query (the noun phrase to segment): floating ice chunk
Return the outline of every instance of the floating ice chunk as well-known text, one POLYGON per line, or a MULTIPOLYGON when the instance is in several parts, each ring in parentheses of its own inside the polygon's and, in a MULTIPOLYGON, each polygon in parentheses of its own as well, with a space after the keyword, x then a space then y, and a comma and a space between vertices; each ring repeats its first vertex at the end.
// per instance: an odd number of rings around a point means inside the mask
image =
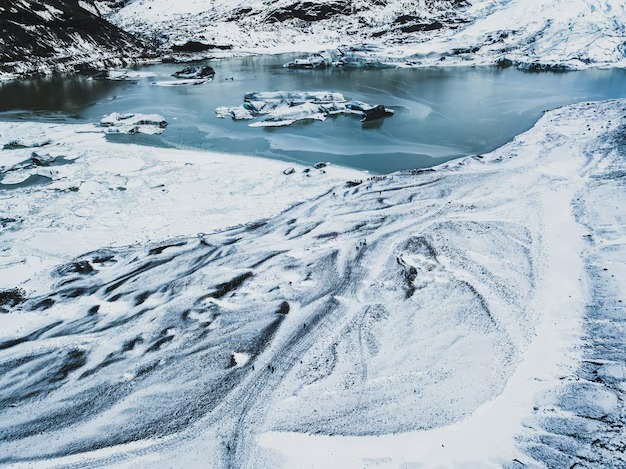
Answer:
POLYGON ((230 108, 222 106, 217 108, 215 112, 218 118, 222 118, 231 117, 235 120, 245 120, 254 118, 250 111, 243 106, 241 106, 230 108))
POLYGON ((292 92, 284 91, 277 91, 273 92, 261 92, 247 93, 243 99, 248 102, 263 101, 288 101, 294 103, 316 102, 320 103, 339 102, 344 102, 346 100, 343 94, 336 92, 306 92, 296 91, 292 92))
POLYGON ((366 103, 359 101, 348 101, 342 93, 333 92, 274 91, 276 92, 257 92, 245 94, 243 105, 235 107, 218 107, 215 114, 220 118, 231 117, 235 120, 249 120, 257 117, 261 119, 248 125, 252 127, 267 127, 286 126, 301 120, 317 120, 324 121, 328 116, 340 114, 356 114, 367 120, 392 115, 393 111, 380 106, 375 108, 366 103))
POLYGON ((377 106, 369 109, 363 109, 363 117, 361 122, 366 122, 376 120, 393 115, 395 111, 385 108, 382 104, 377 106))
POLYGON ((300 105, 290 106, 287 105, 279 107, 270 112, 262 121, 256 122, 249 124, 250 127, 277 126, 282 126, 289 125, 299 120, 312 119, 321 121, 326 120, 326 114, 321 106, 313 103, 305 103, 300 105))
POLYGON ((177 78, 184 79, 193 79, 213 77, 215 75, 215 71, 212 67, 208 66, 204 66, 199 68, 193 67, 188 67, 174 73, 173 76, 177 78))
POLYGON ((100 122, 100 126, 106 128, 106 133, 119 133, 132 134, 136 133, 157 134, 162 133, 169 123, 161 116, 156 114, 135 114, 129 113, 125 114, 117 113, 112 113, 103 117, 100 122))
POLYGON ((151 135, 161 134, 164 129, 156 127, 150 126, 121 126, 117 127, 110 127, 105 129, 104 132, 108 134, 134 134, 141 133, 151 135))
POLYGON ((150 83, 154 86, 168 87, 181 86, 186 86, 201 85, 206 83, 212 80, 211 78, 194 78, 190 79, 179 80, 167 81, 162 81, 150 83))

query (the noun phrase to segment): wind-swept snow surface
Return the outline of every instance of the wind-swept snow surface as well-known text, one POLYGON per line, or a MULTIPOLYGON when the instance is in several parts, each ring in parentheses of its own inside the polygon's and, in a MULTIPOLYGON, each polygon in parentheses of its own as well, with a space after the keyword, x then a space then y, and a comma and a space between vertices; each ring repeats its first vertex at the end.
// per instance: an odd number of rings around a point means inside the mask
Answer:
MULTIPOLYGON (((374 43, 383 46, 382 50, 374 51, 368 61, 373 63, 395 61, 401 65, 421 66, 511 63, 534 69, 549 67, 582 68, 590 66, 626 66, 626 4, 621 0, 535 0, 423 0, 415 2, 351 0, 313 1, 271 1, 191 0, 172 3, 165 0, 134 0, 109 17, 113 22, 133 32, 159 36, 166 45, 183 45, 189 41, 202 44, 212 55, 216 46, 251 51, 318 51, 346 44, 374 43)), ((327 65, 319 57, 313 61, 316 67, 327 65)))
MULTIPOLYGON (((273 173, 279 181, 314 181, 316 195, 266 219, 195 237, 119 247, 106 245, 52 268, 45 237, 31 243, 44 266, 21 281, 14 274, 28 251, 20 251, 22 240, 45 231, 58 236, 66 220, 76 220, 74 210, 57 210, 102 184, 126 181, 128 190, 138 191, 123 199, 125 191, 109 191, 121 200, 153 200, 140 210, 106 198, 112 209, 131 220, 135 213, 173 225, 162 233, 183 232, 187 223, 202 223, 194 213, 169 211, 166 197, 151 191, 151 183, 130 184, 133 172, 148 160, 150 169, 142 175, 151 178, 155 185, 202 171, 186 167, 184 160, 202 155, 172 151, 164 162, 131 145, 124 154, 104 158, 105 151, 116 151, 109 143, 95 157, 81 135, 53 135, 44 125, 32 136, 33 143, 45 138, 82 150, 88 165, 77 174, 85 180, 77 192, 51 192, 48 185, 17 188, 1 195, 4 245, 9 247, 0 275, 6 288, 22 289, 4 294, 8 313, 0 317, 0 462, 31 467, 569 467, 578 462, 591 467, 623 467, 624 432, 624 288, 626 288, 625 211, 626 101, 580 104, 546 114, 533 129, 491 154, 451 162, 430 171, 399 173, 387 177, 347 174, 341 183, 303 172, 273 173), (45 212, 44 200, 57 205, 52 224, 25 207, 45 212)), ((214 180, 206 193, 227 193, 243 177, 251 160, 230 156, 240 173, 225 163, 214 164, 214 180)), ((133 225, 107 227, 112 237, 136 229, 133 225)), ((102 211, 85 215, 84 227, 96 226, 102 211)), ((0 132, 27 131, 27 124, 2 125, 0 132)), ((253 204, 246 216, 251 221, 260 215, 253 204)), ((205 155, 207 169, 217 156, 205 155)))

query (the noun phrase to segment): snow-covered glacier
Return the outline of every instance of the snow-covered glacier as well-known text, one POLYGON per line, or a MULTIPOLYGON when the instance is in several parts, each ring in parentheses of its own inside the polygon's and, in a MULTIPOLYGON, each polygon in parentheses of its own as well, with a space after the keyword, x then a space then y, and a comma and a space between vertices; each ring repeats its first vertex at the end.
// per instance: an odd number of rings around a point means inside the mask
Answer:
POLYGON ((284 163, 267 161, 261 174, 249 158, 129 145, 122 148, 83 127, 64 124, 0 123, 3 173, 33 170, 25 161, 32 153, 69 156, 73 163, 49 168, 55 171, 48 183, 0 190, 1 239, 0 394, 0 464, 18 467, 512 467, 624 467, 624 289, 626 285, 623 202, 626 147, 626 101, 577 104, 545 114, 535 127, 493 153, 456 160, 437 167, 381 176, 322 165, 283 172, 284 163), (8 145, 16 134, 25 136, 21 145, 8 145))
POLYGON ((534 70, 549 67, 581 69, 591 66, 626 66, 626 6, 622 0, 589 1, 585 0, 422 0, 416 2, 353 0, 272 1, 190 0, 172 3, 165 0, 134 0, 111 12, 107 17, 116 24, 130 31, 145 35, 158 33, 165 48, 193 41, 194 46, 204 44, 210 55, 215 55, 217 46, 241 52, 319 51, 332 49, 343 44, 352 45, 366 43, 382 46, 383 50, 373 53, 374 61, 394 60, 399 64, 414 66, 443 66, 477 64, 513 64, 534 70))

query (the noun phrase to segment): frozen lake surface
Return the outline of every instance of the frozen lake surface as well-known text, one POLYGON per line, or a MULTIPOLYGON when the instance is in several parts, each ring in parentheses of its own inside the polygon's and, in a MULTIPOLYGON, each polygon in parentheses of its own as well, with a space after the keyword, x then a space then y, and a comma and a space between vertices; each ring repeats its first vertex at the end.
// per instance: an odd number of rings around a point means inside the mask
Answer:
POLYGON ((93 80, 76 76, 58 76, 0 84, 0 120, 66 120, 70 122, 98 122, 103 115, 114 112, 155 113, 163 115, 170 124, 162 135, 109 136, 114 141, 199 149, 291 160, 307 164, 324 161, 379 173, 387 173, 404 169, 429 167, 457 157, 490 152, 531 127, 545 110, 580 101, 626 97, 626 70, 595 70, 565 73, 528 73, 514 69, 474 68, 353 70, 288 70, 281 66, 294 58, 292 54, 207 61, 194 66, 209 64, 217 71, 214 80, 198 86, 152 86, 156 82, 172 81, 171 73, 186 67, 182 64, 159 64, 138 68, 141 77, 134 81, 93 80), (276 90, 299 91, 336 91, 344 94, 347 99, 360 100, 373 105, 382 104, 397 111, 393 117, 365 125, 355 116, 335 116, 324 121, 302 122, 283 128, 250 128, 247 122, 216 118, 215 109, 220 106, 238 106, 247 92, 276 90))

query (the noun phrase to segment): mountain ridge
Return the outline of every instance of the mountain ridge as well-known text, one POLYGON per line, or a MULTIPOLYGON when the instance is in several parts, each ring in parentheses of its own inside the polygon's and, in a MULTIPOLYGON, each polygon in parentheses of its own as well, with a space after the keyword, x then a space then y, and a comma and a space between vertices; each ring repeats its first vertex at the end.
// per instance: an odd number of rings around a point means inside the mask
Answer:
POLYGON ((287 0, 269 1, 185 0, 171 6, 164 0, 129 0, 120 8, 114 8, 107 16, 112 22, 129 31, 146 36, 158 35, 164 49, 191 40, 231 46, 233 50, 261 53, 328 50, 343 44, 351 45, 373 43, 381 47, 380 54, 411 60, 412 66, 516 64, 532 70, 550 68, 581 69, 591 67, 626 67, 626 5, 618 0, 604 0, 600 3, 583 0, 539 0, 530 4, 522 0, 423 0, 415 2, 373 0, 287 0))

